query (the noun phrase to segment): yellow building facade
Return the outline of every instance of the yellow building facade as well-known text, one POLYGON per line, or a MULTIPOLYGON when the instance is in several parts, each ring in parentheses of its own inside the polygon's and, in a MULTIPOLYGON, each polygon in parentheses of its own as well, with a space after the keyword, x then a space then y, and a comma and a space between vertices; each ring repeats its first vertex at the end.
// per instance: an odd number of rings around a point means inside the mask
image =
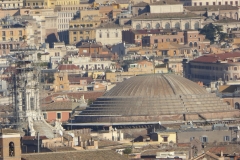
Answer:
POLYGON ((24 27, 18 27, 14 28, 14 27, 12 28, 8 27, 10 28, 6 28, 2 26, 0 28, 0 41, 20 41, 22 40, 24 36, 28 36, 26 34, 26 28, 24 27))
POLYGON ((158 138, 158 142, 163 143, 171 143, 169 142, 173 143, 176 143, 177 141, 177 137, 176 132, 158 132, 157 134, 158 138))
POLYGON ((55 92, 62 91, 69 91, 70 89, 68 77, 68 73, 64 72, 60 72, 62 73, 54 73, 54 76, 53 89, 55 92))
POLYGON ((80 41, 85 40, 89 40, 96 39, 96 32, 95 28, 99 26, 101 22, 99 21, 101 20, 86 20, 76 19, 78 20, 74 20, 70 21, 69 26, 70 26, 69 31, 69 44, 75 44, 80 41))
POLYGON ((39 7, 50 8, 54 9, 56 5, 75 5, 79 4, 79 1, 77 0, 25 0, 23 5, 26 7, 39 7))

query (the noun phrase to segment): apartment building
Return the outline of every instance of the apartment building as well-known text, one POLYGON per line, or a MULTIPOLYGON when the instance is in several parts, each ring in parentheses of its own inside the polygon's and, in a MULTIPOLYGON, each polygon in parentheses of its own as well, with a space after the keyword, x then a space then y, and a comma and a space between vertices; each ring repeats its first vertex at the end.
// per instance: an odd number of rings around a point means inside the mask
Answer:
POLYGON ((79 4, 79 1, 77 0, 23 0, 23 5, 24 7, 39 8, 39 7, 50 8, 54 9, 56 5, 75 5, 79 4))
POLYGON ((5 1, 0 1, 0 8, 3 9, 16 9, 24 7, 23 6, 23 0, 5 0, 7 1, 3 0, 5 1))
POLYGON ((113 23, 105 23, 107 24, 102 24, 98 27, 96 29, 96 42, 99 42, 104 45, 110 45, 117 44, 122 42, 122 33, 123 27, 120 26, 113 23))
POLYGON ((199 0, 201 1, 197 0, 180 0, 180 2, 182 2, 184 6, 202 6, 207 5, 205 6, 212 5, 227 5, 238 6, 240 4, 240 0, 199 0))
POLYGON ((220 80, 228 82, 229 81, 239 81, 240 77, 239 71, 240 69, 240 62, 239 64, 240 58, 240 53, 238 52, 231 52, 229 53, 216 54, 206 55, 202 56, 190 61, 185 60, 183 63, 183 67, 184 71, 183 70, 184 77, 196 82, 200 81, 204 83, 205 85, 209 85, 212 82, 220 80))
POLYGON ((75 44, 82 41, 93 40, 97 39, 96 38, 96 30, 95 28, 99 26, 101 22, 99 18, 98 17, 94 17, 88 16, 90 17, 85 17, 81 19, 71 20, 69 23, 69 44, 75 44))

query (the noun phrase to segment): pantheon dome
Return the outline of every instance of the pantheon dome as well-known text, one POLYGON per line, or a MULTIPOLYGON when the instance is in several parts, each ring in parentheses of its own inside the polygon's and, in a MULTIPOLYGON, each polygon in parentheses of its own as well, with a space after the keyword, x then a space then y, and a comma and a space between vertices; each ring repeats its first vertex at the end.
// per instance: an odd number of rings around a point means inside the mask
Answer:
POLYGON ((75 118, 76 122, 84 123, 85 122, 147 122, 170 121, 190 121, 197 120, 218 119, 231 118, 239 115, 239 111, 234 109, 218 98, 215 94, 209 93, 202 87, 195 83, 187 79, 177 75, 171 74, 154 74, 150 75, 143 75, 130 78, 118 84, 113 88, 107 92, 101 97, 96 100, 93 104, 88 107, 77 116, 75 118))

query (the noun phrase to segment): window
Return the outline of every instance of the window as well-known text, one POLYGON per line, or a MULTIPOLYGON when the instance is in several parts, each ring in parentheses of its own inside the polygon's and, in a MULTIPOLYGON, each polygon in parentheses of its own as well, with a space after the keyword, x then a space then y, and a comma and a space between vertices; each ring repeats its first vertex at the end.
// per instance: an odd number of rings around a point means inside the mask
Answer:
POLYGON ((88 34, 91 32, 87 31, 84 33, 88 34))
POLYGON ((227 141, 225 142, 230 141, 230 136, 224 136, 224 141, 227 141))
POLYGON ((168 142, 168 137, 163 137, 163 142, 168 142))
POLYGON ((208 137, 204 136, 202 137, 201 138, 201 142, 205 143, 208 142, 208 137))
POLYGON ((194 137, 190 137, 190 142, 196 138, 194 137))
POLYGON ((235 5, 238 6, 238 1, 235 1, 235 5))
POLYGON ((6 37, 2 37, 2 41, 6 41, 6 37))
POLYGON ((234 67, 235 72, 237 69, 237 67, 234 67))
POLYGON ((221 2, 218 2, 218 5, 221 5, 221 2))
POLYGON ((154 43, 158 43, 158 39, 154 39, 154 43))
POLYGON ((215 5, 215 2, 213 2, 213 5, 215 5))
POLYGON ((61 85, 60 84, 59 89, 64 89, 64 87, 65 86, 61 85))
POLYGON ((99 33, 99 38, 102 38, 102 33, 99 33))
POLYGON ((197 6, 197 3, 195 1, 194 6, 197 6))
POLYGON ((43 113, 44 119, 47 119, 47 113, 43 113))
POLYGON ((233 5, 233 1, 230 1, 230 5, 233 5))
POLYGON ((209 5, 209 2, 206 2, 206 5, 209 5))
POLYGON ((76 32, 73 32, 73 34, 76 34, 76 32))
POLYGON ((10 142, 9 145, 9 155, 10 157, 14 157, 15 155, 15 147, 13 142, 10 142))
POLYGON ((225 5, 228 5, 228 3, 229 2, 225 1, 225 5))
POLYGON ((74 37, 74 41, 76 41, 76 37, 74 37))
POLYGON ((202 2, 200 2, 199 5, 202 6, 202 2))
POLYGON ((30 104, 31 110, 34 110, 34 98, 30 98, 30 104))
POLYGON ((57 119, 61 119, 61 113, 57 113, 57 119))
POLYGON ((19 36, 22 36, 22 31, 19 31, 19 36))
POLYGON ((107 38, 109 38, 109 33, 107 33, 107 38))
POLYGON ((118 37, 118 33, 114 34, 117 36, 115 37, 118 37))
POLYGON ((235 105, 235 109, 240 109, 240 106, 238 102, 236 102, 235 105))

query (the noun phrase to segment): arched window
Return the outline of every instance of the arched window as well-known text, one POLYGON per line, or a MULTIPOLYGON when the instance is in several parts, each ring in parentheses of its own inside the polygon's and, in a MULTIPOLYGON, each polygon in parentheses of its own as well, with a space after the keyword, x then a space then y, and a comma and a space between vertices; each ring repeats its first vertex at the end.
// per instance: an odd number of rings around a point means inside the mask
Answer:
POLYGON ((11 142, 9 144, 9 155, 10 157, 14 157, 15 155, 15 149, 14 144, 15 143, 11 142))
POLYGON ((229 81, 229 76, 227 74, 225 77, 226 82, 227 81, 229 81))
POLYGON ((141 29, 141 25, 139 24, 137 24, 136 27, 137 30, 140 30, 141 29))
POLYGON ((160 28, 160 24, 158 22, 155 26, 156 29, 159 29, 160 28))
POLYGON ((185 30, 189 29, 189 23, 187 23, 189 22, 185 23, 185 30))
POLYGON ((195 22, 194 27, 195 30, 198 30, 199 28, 199 22, 195 22))
POLYGON ((189 47, 193 47, 193 45, 191 41, 189 44, 189 47))
POLYGON ((170 29, 170 23, 166 23, 165 25, 165 29, 170 29))
POLYGON ((238 19, 238 13, 235 13, 235 17, 234 17, 237 21, 238 19))
POLYGON ((234 80, 237 80, 238 78, 236 74, 234 77, 234 80))
POLYGON ((180 23, 178 21, 176 24, 175 22, 175 27, 176 29, 180 29, 180 23))
POLYGON ((235 105, 235 109, 240 109, 240 106, 238 102, 236 102, 235 105))
POLYGON ((197 47, 197 42, 194 42, 194 47, 197 47))
POLYGON ((148 29, 152 28, 151 27, 151 26, 148 22, 146 25, 147 30, 148 29))

